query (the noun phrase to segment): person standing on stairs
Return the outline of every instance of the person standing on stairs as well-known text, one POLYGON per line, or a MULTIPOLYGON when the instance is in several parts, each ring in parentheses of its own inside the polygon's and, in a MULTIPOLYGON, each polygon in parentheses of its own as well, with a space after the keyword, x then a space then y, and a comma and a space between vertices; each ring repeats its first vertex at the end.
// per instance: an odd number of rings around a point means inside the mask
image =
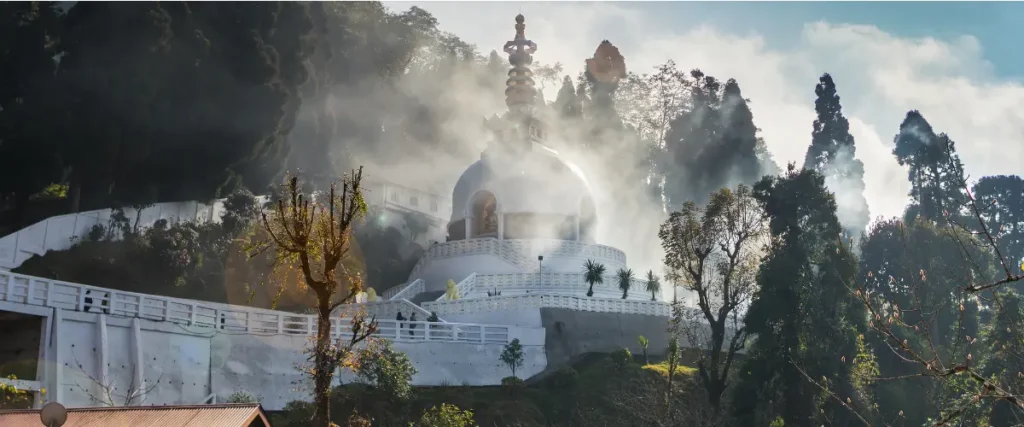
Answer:
POLYGON ((397 321, 396 326, 397 330, 396 332, 397 336, 400 336, 403 323, 406 319, 405 318, 400 311, 399 311, 396 318, 397 321))
POLYGON ((409 332, 410 336, 415 336, 413 329, 416 327, 415 323, 412 323, 417 321, 416 316, 416 312, 412 313, 409 319, 410 323, 409 328, 409 332))

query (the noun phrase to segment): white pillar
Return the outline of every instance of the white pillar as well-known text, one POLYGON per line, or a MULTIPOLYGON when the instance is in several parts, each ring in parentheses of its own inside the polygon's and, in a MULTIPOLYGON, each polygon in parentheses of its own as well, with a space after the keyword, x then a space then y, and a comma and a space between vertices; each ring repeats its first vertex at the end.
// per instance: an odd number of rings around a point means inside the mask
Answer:
POLYGON ((140 320, 137 317, 132 319, 132 330, 135 365, 133 369, 133 374, 134 380, 130 388, 139 395, 130 403, 133 405, 140 405, 147 399, 142 391, 146 390, 146 384, 144 378, 143 360, 142 337, 140 320))
POLYGON ((100 386, 105 387, 113 386, 108 381, 109 374, 108 363, 109 356, 108 352, 109 346, 108 331, 106 319, 106 315, 100 313, 98 318, 97 325, 99 336, 98 362, 99 366, 98 377, 100 382, 100 386))
POLYGON ((504 237, 504 213, 499 211, 497 214, 498 216, 498 239, 503 241, 504 237))
POLYGON ((580 221, 580 216, 578 215, 574 217, 574 224, 575 238, 576 242, 581 240, 580 221))
POLYGON ((469 216, 467 216, 464 221, 465 225, 465 234, 464 239, 468 239, 471 237, 472 225, 472 218, 469 216))

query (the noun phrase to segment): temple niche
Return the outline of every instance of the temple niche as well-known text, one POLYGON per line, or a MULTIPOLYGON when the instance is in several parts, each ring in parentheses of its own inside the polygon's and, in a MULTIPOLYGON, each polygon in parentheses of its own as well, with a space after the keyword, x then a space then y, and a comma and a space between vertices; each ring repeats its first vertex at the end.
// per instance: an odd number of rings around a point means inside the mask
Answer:
POLYGON ((478 192, 473 196, 471 206, 471 224, 472 230, 471 237, 498 237, 499 225, 497 211, 497 201, 495 195, 489 191, 483 190, 478 192))

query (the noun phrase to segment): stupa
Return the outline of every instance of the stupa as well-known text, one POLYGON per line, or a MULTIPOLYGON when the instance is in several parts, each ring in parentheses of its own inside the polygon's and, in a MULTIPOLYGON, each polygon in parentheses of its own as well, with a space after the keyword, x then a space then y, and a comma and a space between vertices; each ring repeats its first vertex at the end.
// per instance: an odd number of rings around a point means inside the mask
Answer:
POLYGON ((579 168, 546 145, 545 125, 535 114, 537 91, 530 66, 538 45, 525 37, 525 18, 519 14, 515 20, 515 38, 504 45, 510 65, 505 93, 508 110, 500 120, 492 120, 493 137, 479 158, 463 172, 452 192, 452 206, 446 241, 430 247, 411 273, 408 283, 422 282, 423 289, 412 300, 428 310, 437 309, 447 321, 468 322, 509 320, 492 314, 516 308, 504 303, 515 296, 561 296, 586 298, 590 285, 585 279, 585 262, 591 261, 604 267, 603 281, 594 286, 593 300, 660 301, 660 296, 646 291, 644 281, 635 279, 625 296, 619 285, 619 270, 627 269, 624 251, 597 243, 598 214, 590 183, 579 168), (476 307, 455 309, 448 303, 460 298, 462 307, 477 301, 476 307))

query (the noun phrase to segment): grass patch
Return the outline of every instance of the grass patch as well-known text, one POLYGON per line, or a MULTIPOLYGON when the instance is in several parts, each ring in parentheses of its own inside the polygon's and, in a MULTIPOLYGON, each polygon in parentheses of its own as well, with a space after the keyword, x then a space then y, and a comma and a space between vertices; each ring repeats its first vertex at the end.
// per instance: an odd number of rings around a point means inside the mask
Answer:
MULTIPOLYGON (((667 362, 660 362, 662 363, 649 364, 642 367, 643 370, 655 373, 663 377, 667 377, 669 372, 669 367, 667 362)), ((675 375, 691 376, 693 375, 698 371, 694 368, 680 365, 675 368, 675 375)))

